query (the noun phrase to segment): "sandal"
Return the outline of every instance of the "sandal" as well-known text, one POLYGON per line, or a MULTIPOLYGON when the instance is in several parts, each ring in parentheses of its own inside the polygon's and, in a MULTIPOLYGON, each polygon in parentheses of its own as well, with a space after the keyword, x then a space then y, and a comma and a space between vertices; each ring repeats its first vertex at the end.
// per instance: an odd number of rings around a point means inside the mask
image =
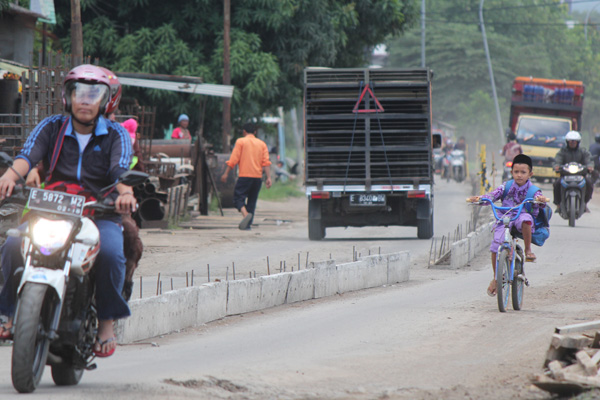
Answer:
POLYGON ((534 253, 526 253, 525 260, 527 262, 535 262, 537 258, 534 253))
POLYGON ((97 338, 97 342, 96 342, 99 346, 99 350, 93 349, 93 353, 98 357, 103 358, 108 357, 113 355, 116 349, 116 347, 113 348, 107 352, 102 352, 102 346, 103 346, 109 343, 116 341, 116 337, 113 336, 103 341, 100 340, 100 338, 97 338))
POLYGON ((13 339, 12 326, 8 326, 5 324, 0 324, 0 340, 11 340, 13 339))
MULTIPOLYGON (((490 286, 488 286, 487 291, 488 296, 493 297, 497 296, 496 295, 496 290, 494 286, 493 290, 490 286)), ((492 282, 494 282, 493 280, 492 282)), ((495 283, 494 284, 495 286, 495 283)))

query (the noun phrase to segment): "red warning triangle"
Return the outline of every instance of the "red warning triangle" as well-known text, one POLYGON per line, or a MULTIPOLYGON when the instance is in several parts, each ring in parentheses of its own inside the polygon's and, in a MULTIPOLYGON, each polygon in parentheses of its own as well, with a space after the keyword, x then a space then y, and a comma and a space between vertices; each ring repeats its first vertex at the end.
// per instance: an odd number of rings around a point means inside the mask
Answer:
POLYGON ((376 97, 370 87, 370 84, 367 84, 363 90, 358 100, 354 106, 353 113, 365 113, 384 112, 384 109, 381 104, 376 97), (375 109, 359 109, 359 106, 363 99, 367 91, 368 91, 372 99, 375 101, 376 107, 375 109))

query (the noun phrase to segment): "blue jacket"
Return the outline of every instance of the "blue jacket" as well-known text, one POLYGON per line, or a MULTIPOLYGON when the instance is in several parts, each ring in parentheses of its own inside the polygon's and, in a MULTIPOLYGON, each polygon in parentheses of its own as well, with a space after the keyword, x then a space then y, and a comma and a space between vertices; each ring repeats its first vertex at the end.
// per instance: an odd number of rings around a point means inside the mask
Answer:
MULTIPOLYGON (((66 121, 66 128, 64 140, 56 166, 52 174, 51 182, 60 181, 73 182, 79 184, 93 193, 97 193, 100 189, 117 181, 118 177, 129 169, 133 153, 130 136, 121 125, 100 117, 90 140, 82 153, 80 153, 78 140, 74 132, 70 116, 56 115, 46 118, 38 124, 28 137, 21 152, 16 158, 22 158, 29 163, 30 169, 42 161, 45 171, 49 171, 51 158, 57 144, 57 138, 62 125, 66 121)), ((113 192, 112 197, 116 198, 118 194, 113 192)))

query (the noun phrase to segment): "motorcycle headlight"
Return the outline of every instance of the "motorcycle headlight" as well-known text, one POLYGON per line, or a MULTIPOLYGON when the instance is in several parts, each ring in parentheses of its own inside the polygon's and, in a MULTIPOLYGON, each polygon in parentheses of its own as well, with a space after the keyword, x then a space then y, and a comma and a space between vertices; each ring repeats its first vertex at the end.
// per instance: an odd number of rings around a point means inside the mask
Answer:
POLYGON ((567 172, 571 173, 569 174, 574 174, 578 173, 582 171, 582 168, 575 164, 571 164, 566 167, 567 172))
POLYGON ((34 245, 39 248, 40 252, 44 255, 50 255, 64 246, 73 228, 73 222, 66 220, 52 220, 41 218, 33 223, 32 232, 32 240, 34 245))

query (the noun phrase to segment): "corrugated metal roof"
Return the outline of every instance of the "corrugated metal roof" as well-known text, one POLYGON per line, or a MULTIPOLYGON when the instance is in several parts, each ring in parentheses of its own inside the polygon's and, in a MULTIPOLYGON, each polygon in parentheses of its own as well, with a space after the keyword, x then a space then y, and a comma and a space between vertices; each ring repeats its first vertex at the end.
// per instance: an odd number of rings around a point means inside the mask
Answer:
POLYGON ((119 80, 122 85, 132 86, 164 90, 176 91, 188 93, 231 98, 233 94, 234 86, 229 85, 209 84, 198 84, 167 81, 133 78, 128 78, 119 76, 119 80))

